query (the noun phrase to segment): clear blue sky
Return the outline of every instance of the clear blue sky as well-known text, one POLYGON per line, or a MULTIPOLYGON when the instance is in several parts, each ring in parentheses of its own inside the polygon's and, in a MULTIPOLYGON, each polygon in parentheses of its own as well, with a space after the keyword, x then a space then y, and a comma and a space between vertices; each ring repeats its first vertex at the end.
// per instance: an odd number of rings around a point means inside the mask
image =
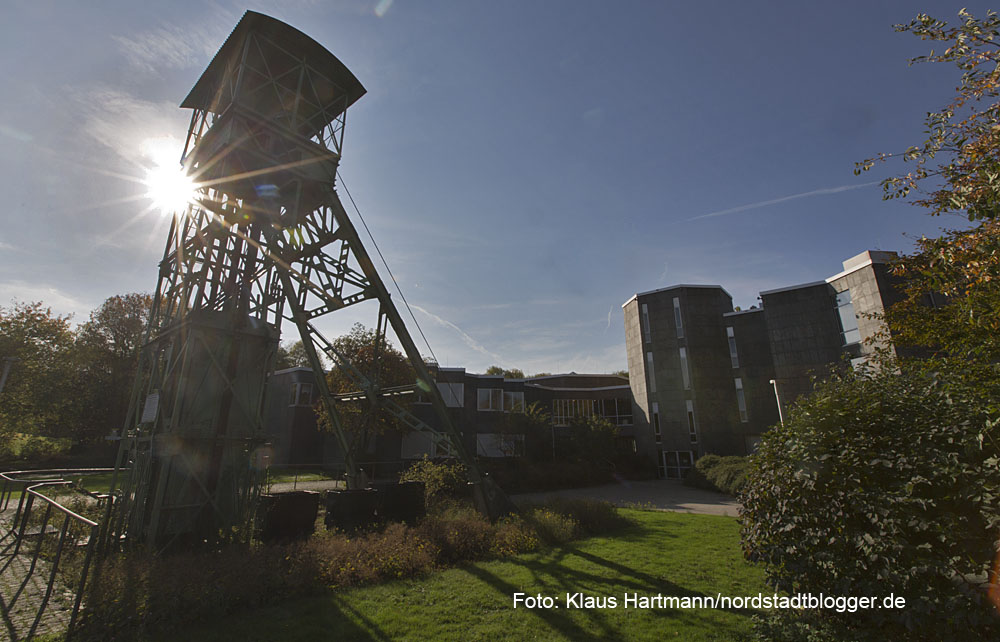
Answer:
MULTIPOLYGON (((962 5, 981 16, 985 8, 963 2, 767 2, 407 1, 251 2, 90 3, 15 0, 6 3, 0 31, 0 191, 0 306, 18 300, 40 300, 80 322, 109 295, 152 290, 166 230, 162 217, 143 211, 141 178, 155 144, 183 139, 189 114, 177 107, 246 7, 267 13, 306 32, 340 58, 369 90, 349 113, 342 173, 441 363, 480 372, 493 363, 537 371, 608 371, 626 367, 621 304, 636 292, 682 283, 722 284, 742 307, 750 307, 761 290, 821 279, 839 271, 843 260, 866 249, 909 251, 914 237, 961 225, 959 219, 933 219, 906 203, 882 203, 878 185, 862 185, 886 176, 886 169, 855 178, 852 163, 881 151, 899 151, 920 141, 924 112, 945 104, 958 77, 950 67, 907 66, 907 58, 926 53, 930 45, 890 27, 923 11, 952 21, 962 5)), ((323 326, 331 336, 347 329, 360 310, 323 326)))

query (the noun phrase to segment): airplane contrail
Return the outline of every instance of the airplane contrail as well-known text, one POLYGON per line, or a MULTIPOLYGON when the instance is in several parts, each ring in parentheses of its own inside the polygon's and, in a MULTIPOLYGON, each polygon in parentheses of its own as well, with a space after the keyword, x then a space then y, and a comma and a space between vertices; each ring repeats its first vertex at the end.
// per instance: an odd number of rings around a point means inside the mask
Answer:
POLYGON ((422 313, 441 325, 452 329, 458 333, 464 343, 474 350, 499 362, 503 361, 502 357, 492 352, 477 342, 469 335, 459 327, 453 323, 417 305, 410 304, 410 307, 422 313))
POLYGON ((880 183, 881 181, 866 182, 868 183, 837 186, 839 187, 824 188, 763 201, 743 205, 732 208, 717 211, 693 217, 685 220, 690 221, 721 216, 772 205, 788 201, 812 196, 837 193, 862 188, 880 183))

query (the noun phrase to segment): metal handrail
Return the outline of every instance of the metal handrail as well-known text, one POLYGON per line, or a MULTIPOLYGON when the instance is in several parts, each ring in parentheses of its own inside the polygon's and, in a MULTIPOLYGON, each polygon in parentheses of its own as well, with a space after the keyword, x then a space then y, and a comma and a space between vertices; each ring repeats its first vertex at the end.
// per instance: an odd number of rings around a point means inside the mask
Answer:
MULTIPOLYGON (((9 530, 0 540, 13 536, 0 553, 9 558, 0 569, 0 573, 4 573, 21 552, 31 515, 36 501, 45 506, 44 513, 38 532, 38 541, 32 552, 28 553, 31 557, 27 571, 17 590, 7 602, 8 610, 20 596, 35 572, 52 513, 63 516, 54 555, 50 561, 51 570, 48 574, 45 592, 27 636, 31 637, 35 633, 49 602, 68 540, 74 542, 78 541, 70 532, 70 523, 76 523, 81 527, 87 539, 86 550, 68 626, 67 633, 72 631, 77 619, 90 570, 100 537, 101 524, 76 512, 41 492, 43 488, 75 485, 75 481, 63 479, 68 476, 112 472, 114 468, 91 468, 87 469, 58 469, 7 471, 0 474, 3 485, 0 491, 0 508, 7 510, 14 485, 22 486, 17 508, 9 530), (59 478, 51 479, 44 476, 58 474, 59 478)), ((89 494, 99 500, 106 500, 105 519, 109 511, 113 497, 108 494, 89 494)))

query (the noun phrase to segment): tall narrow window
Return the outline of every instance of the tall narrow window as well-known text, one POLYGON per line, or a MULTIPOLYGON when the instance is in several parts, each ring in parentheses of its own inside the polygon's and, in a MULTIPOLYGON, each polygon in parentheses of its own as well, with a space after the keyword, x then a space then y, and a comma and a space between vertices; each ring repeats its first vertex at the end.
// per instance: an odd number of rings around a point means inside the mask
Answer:
POLYGON ((686 349, 685 347, 680 347, 679 349, 681 373, 682 377, 683 386, 685 390, 691 390, 691 384, 689 367, 686 349))
POLYGON ((658 403, 654 402, 652 404, 652 419, 655 441, 658 445, 662 440, 659 415, 658 403))
POLYGON ((651 333, 649 317, 647 304, 642 304, 641 308, 642 318, 642 322, 644 337, 644 341, 647 343, 651 343, 651 333))
POLYGON ((748 422, 748 415, 743 386, 741 378, 738 377, 734 379, 739 410, 741 422, 748 422))
POLYGON ((675 320, 676 334, 677 338, 684 338, 684 331, 679 298, 675 297, 673 299, 674 318, 675 320))
POLYGON ((649 392, 656 393, 656 385, 654 368, 653 353, 651 352, 646 352, 647 362, 647 366, 649 386, 649 392))
POLYGON ((726 329, 731 359, 732 368, 739 368, 739 361, 736 342, 735 340, 733 327, 727 327, 726 329))
POLYGON ((690 442, 694 444, 698 442, 697 425, 693 404, 693 401, 687 399, 686 404, 687 416, 690 442))
POLYGON ((836 295, 836 307, 841 327, 842 341, 844 345, 852 344, 860 342, 860 332, 858 326, 857 318, 852 301, 850 290, 846 290, 836 295))

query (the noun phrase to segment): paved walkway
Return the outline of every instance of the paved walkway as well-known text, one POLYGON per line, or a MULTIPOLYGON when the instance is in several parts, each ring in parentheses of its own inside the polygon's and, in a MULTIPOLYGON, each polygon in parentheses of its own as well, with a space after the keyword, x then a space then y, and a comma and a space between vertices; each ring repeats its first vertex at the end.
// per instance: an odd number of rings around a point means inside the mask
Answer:
MULTIPOLYGON (((740 503, 732 497, 711 491, 685 486, 682 482, 673 480, 655 480, 651 481, 626 481, 601 486, 517 494, 511 499, 529 502, 539 502, 552 497, 586 498, 607 501, 619 506, 633 505, 661 510, 692 513, 721 515, 737 517, 740 503)), ((292 483, 288 482, 271 484, 271 493, 289 492, 293 490, 315 490, 320 491, 334 489, 342 482, 331 480, 292 483)))
MULTIPOLYGON (((22 545, 20 553, 11 560, 12 546, 6 555, 0 555, 0 568, 7 567, 0 574, 0 640, 18 641, 27 639, 44 599, 52 568, 45 559, 37 558, 34 570, 30 572, 34 540, 26 540, 22 545)), ((40 635, 64 632, 68 627, 74 595, 57 577, 53 590, 33 635, 40 635)), ((7 534, 14 510, 0 512, 0 534, 7 534)), ((11 534, 0 542, 0 551, 13 539, 11 534)))
POLYGON ((739 503, 736 499, 719 493, 685 486, 682 482, 673 480, 655 480, 653 481, 624 481, 614 484, 592 487, 519 494, 511 496, 516 501, 536 502, 555 497, 586 498, 607 501, 619 506, 635 505, 669 511, 730 516, 734 517, 738 516, 739 503))
POLYGON ((316 481, 280 482, 271 483, 269 493, 285 493, 300 490, 308 490, 321 491, 337 489, 344 487, 344 483, 336 480, 320 480, 316 481))

